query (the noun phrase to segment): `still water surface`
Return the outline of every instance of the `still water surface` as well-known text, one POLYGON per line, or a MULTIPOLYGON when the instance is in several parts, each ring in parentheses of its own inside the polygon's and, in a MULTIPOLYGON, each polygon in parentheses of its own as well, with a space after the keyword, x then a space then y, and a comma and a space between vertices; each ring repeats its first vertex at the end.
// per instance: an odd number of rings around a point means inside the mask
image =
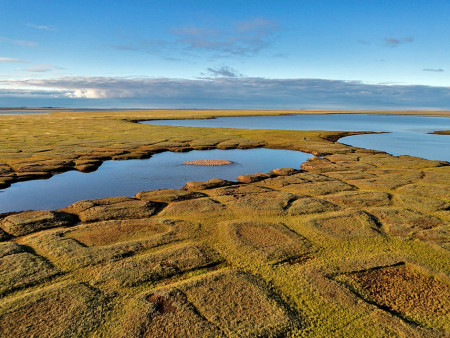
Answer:
POLYGON ((233 180, 239 175, 260 172, 267 172, 275 168, 284 167, 292 167, 297 168, 312 155, 296 151, 265 149, 243 150, 216 150, 194 151, 183 153, 175 153, 167 152, 156 154, 149 159, 142 160, 106 161, 97 171, 90 173, 83 173, 76 171, 71 171, 53 176, 49 179, 20 182, 14 184, 9 188, 0 191, 0 213, 14 211, 28 210, 53 209, 64 207, 80 200, 101 198, 113 196, 132 196, 141 191, 151 190, 163 188, 182 188, 187 181, 205 181, 212 178, 219 178, 233 180), (202 159, 223 159, 230 160, 234 164, 223 166, 201 166, 183 165, 183 161, 199 160, 202 159))
POLYGON ((388 134, 359 135, 342 138, 340 142, 354 146, 384 151, 394 155, 406 155, 417 156, 428 159, 450 161, 450 136, 446 135, 426 134, 438 130, 450 130, 450 118, 445 117, 371 114, 330 114, 324 115, 310 114, 302 115, 266 116, 234 117, 225 117, 213 119, 168 120, 156 120, 141 122, 147 124, 179 126, 261 129, 307 130, 354 131, 375 131, 388 132, 388 134))

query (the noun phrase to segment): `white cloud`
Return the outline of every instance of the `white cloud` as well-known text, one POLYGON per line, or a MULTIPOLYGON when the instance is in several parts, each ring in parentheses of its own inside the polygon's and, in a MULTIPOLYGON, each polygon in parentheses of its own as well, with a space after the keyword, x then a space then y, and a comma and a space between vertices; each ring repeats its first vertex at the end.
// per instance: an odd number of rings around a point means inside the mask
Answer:
POLYGON ((271 47, 276 38, 275 33, 279 30, 279 26, 275 22, 261 18, 257 18, 250 20, 233 22, 226 28, 220 28, 196 26, 179 27, 172 30, 173 35, 168 40, 138 39, 130 40, 120 44, 108 45, 110 47, 118 50, 129 51, 139 51, 173 58, 174 54, 182 54, 186 56, 195 56, 201 54, 205 54, 211 57, 221 58, 241 56, 248 57, 254 56, 271 47))
POLYGON ((107 90, 93 89, 77 89, 73 91, 65 93, 64 95, 71 98, 87 98, 92 99, 109 98, 109 95, 107 90))
POLYGON ((409 43, 413 42, 415 40, 411 37, 405 37, 401 38, 391 37, 384 37, 384 41, 387 46, 392 47, 396 47, 402 44, 409 43))
POLYGON ((0 37, 0 43, 6 43, 18 45, 28 47, 34 47, 38 44, 37 43, 30 41, 26 40, 22 40, 12 39, 4 37, 0 37))
POLYGON ((23 69, 30 72, 38 72, 36 73, 43 72, 49 72, 55 70, 63 69, 63 68, 48 64, 40 64, 32 66, 28 67, 23 69))
POLYGON ((142 106, 187 107, 285 108, 324 107, 366 108, 433 107, 441 109, 450 109, 450 87, 435 87, 419 85, 393 85, 367 84, 355 81, 315 79, 275 79, 242 77, 238 78, 223 77, 198 79, 140 78, 97 77, 63 77, 51 79, 30 79, 0 80, 0 85, 9 88, 28 89, 28 94, 34 90, 42 95, 47 91, 65 100, 90 100, 106 102, 115 102, 124 105, 128 102, 142 106))
POLYGON ((433 68, 426 68, 424 69, 423 70, 423 71, 428 72, 444 72, 444 69, 440 68, 437 69, 433 68))
POLYGON ((0 62, 7 63, 25 63, 26 61, 20 59, 14 58, 4 57, 0 57, 0 62))
POLYGON ((183 44, 185 48, 191 51, 198 51, 214 53, 217 56, 253 56, 270 46, 273 41, 274 34, 279 28, 277 24, 271 21, 260 18, 250 20, 235 22, 231 28, 227 30, 218 30, 204 29, 197 27, 188 27, 175 31, 179 38, 178 43, 183 44))
POLYGON ((52 26, 46 25, 37 25, 29 23, 25 24, 29 27, 41 30, 53 31, 57 30, 52 26))

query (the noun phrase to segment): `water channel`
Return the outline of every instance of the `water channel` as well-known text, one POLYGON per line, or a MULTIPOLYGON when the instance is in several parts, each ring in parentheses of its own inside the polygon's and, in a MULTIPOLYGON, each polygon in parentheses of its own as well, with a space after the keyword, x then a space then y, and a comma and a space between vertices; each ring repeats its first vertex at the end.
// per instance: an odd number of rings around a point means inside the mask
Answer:
POLYGON ((450 161, 450 135, 427 134, 434 131, 443 130, 450 130, 450 118, 446 117, 407 115, 357 114, 302 114, 300 115, 266 116, 232 117, 224 117, 212 119, 166 120, 156 120, 141 122, 147 124, 199 127, 232 128, 257 129, 309 130, 352 131, 373 131, 388 132, 384 134, 360 135, 341 138, 340 142, 353 146, 384 151, 394 155, 411 155, 433 160, 441 160, 450 161))

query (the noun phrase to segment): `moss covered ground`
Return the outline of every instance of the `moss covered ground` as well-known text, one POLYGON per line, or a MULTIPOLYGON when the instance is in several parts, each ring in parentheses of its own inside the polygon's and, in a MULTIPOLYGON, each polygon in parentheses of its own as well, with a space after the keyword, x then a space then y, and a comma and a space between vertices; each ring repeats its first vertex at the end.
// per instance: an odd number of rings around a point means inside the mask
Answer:
POLYGON ((352 134, 347 132, 219 129, 141 125, 134 121, 162 118, 205 118, 214 116, 279 114, 300 112, 248 111, 138 111, 133 112, 53 112, 47 115, 0 115, 0 183, 3 188, 16 181, 46 177, 68 170, 93 171, 105 160, 143 158, 162 151, 185 151, 196 149, 264 147, 305 151, 317 155, 297 168, 274 170, 268 173, 240 176, 236 182, 220 180, 187 183, 185 188, 141 192, 133 197, 113 197, 100 200, 81 201, 59 210, 0 214, 0 337, 41 336, 45 337, 80 336, 104 337, 293 336, 313 337, 358 336, 442 337, 450 335, 450 163, 405 156, 395 157, 382 152, 351 147, 338 142, 339 137, 352 134))

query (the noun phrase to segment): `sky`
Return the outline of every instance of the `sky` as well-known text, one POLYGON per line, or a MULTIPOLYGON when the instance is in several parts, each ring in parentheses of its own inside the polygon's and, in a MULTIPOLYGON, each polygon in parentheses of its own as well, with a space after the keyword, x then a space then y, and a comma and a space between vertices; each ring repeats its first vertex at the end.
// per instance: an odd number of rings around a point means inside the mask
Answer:
POLYGON ((113 0, 0 0, 0 107, 30 106, 128 108, 216 108, 301 109, 450 109, 450 1, 444 0, 246 0, 196 0, 129 0, 125 1, 113 0))

